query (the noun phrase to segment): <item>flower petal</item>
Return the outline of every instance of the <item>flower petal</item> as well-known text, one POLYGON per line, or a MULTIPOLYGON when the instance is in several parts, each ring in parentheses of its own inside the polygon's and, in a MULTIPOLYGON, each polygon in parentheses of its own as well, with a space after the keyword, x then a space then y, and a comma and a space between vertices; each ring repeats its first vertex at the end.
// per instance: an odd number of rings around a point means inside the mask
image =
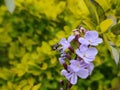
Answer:
POLYGON ((85 45, 89 45, 91 43, 87 42, 89 41, 83 38, 81 36, 78 40, 81 44, 85 45))
POLYGON ((65 62, 64 57, 62 58, 61 56, 59 59, 60 64, 64 64, 65 62))
POLYGON ((87 58, 89 57, 85 57, 82 59, 86 62, 85 63, 89 64, 91 62, 95 59, 95 57, 91 57, 87 58))
POLYGON ((76 37, 72 35, 68 37, 68 41, 69 43, 76 37))
POLYGON ((95 40, 91 43, 91 45, 96 46, 99 44, 103 42, 104 41, 100 38, 99 38, 95 40))
POLYGON ((59 43, 62 45, 63 49, 64 52, 69 46, 70 48, 70 43, 64 38, 63 37, 59 43))
POLYGON ((84 79, 88 77, 89 73, 87 69, 83 69, 83 68, 78 71, 80 72, 77 72, 77 74, 79 77, 84 79))
POLYGON ((77 48, 76 53, 79 57, 83 58, 83 53, 78 49, 77 48))
POLYGON ((88 66, 89 73, 91 76, 92 70, 93 72, 94 67, 93 63, 90 63, 88 66))
POLYGON ((77 76, 74 72, 71 77, 70 82, 72 84, 76 84, 77 82, 77 76))
POLYGON ((65 76, 67 79, 68 80, 70 81, 73 73, 71 71, 69 74, 68 72, 65 76))
POLYGON ((98 42, 96 43, 102 43, 104 41, 100 38, 99 37, 96 41, 98 42))
POLYGON ((68 42, 67 41, 65 38, 64 38, 63 37, 59 43, 62 45, 63 45, 68 42))
POLYGON ((84 45, 80 45, 79 50, 80 48, 80 52, 86 52, 88 50, 88 46, 84 45))
POLYGON ((92 41, 96 39, 97 37, 98 39, 98 32, 96 31, 87 31, 85 34, 85 39, 92 41))
POLYGON ((64 68, 61 72, 62 75, 66 76, 68 73, 64 68))
POLYGON ((91 57, 95 57, 95 56, 98 52, 96 48, 92 47, 88 48, 88 49, 85 54, 87 58, 88 56, 88 58, 91 57))

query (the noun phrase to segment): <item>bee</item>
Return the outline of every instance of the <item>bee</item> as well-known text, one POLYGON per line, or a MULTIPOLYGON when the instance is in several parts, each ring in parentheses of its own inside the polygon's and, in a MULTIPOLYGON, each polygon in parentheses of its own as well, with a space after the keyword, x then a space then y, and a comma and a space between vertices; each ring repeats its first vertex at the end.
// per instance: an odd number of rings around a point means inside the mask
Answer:
POLYGON ((57 43, 52 46, 52 50, 58 50, 56 49, 60 46, 59 43, 57 43))
POLYGON ((80 25, 79 27, 78 25, 77 31, 78 29, 80 33, 85 33, 86 31, 86 29, 80 25))
POLYGON ((62 52, 63 50, 60 44, 58 43, 57 43, 52 46, 52 50, 56 50, 57 51, 62 52))

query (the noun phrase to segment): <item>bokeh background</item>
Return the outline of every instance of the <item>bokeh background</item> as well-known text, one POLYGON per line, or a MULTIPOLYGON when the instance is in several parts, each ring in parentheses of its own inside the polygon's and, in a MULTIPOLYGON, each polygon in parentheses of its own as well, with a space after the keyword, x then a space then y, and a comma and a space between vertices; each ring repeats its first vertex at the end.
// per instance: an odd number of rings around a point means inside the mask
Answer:
POLYGON ((103 38, 103 43, 96 47, 99 52, 94 62, 95 68, 91 76, 86 79, 79 79, 76 85, 72 86, 71 90, 120 90, 120 65, 119 61, 120 51, 120 0, 14 0, 15 4, 15 11, 11 14, 5 4, 4 0, 0 0, 0 90, 59 90, 60 86, 60 80, 65 80, 65 79, 60 72, 63 68, 58 61, 59 53, 51 49, 52 45, 53 45, 60 41, 61 38, 66 37, 73 33, 71 31, 81 25, 89 30, 94 30, 98 31, 101 38, 103 38))

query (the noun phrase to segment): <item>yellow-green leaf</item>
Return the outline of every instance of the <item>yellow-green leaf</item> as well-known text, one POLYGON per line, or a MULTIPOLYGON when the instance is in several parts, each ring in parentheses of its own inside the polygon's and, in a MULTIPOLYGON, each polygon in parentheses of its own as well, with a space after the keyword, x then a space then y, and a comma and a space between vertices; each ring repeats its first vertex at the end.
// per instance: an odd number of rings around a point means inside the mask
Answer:
POLYGON ((101 33, 102 33, 106 32, 113 23, 114 22, 110 19, 107 19, 102 22, 100 24, 101 33))
POLYGON ((31 86, 29 85, 27 85, 23 87, 22 90, 30 90, 31 86))
POLYGON ((46 70, 48 68, 48 64, 47 63, 43 63, 41 67, 41 70, 46 70))
POLYGON ((118 79, 117 77, 113 79, 111 83, 112 88, 118 87, 120 83, 119 78, 118 79))
POLYGON ((39 90, 40 86, 41 88, 41 84, 42 83, 38 84, 34 86, 33 86, 32 90, 39 90))
MULTIPOLYGON (((90 0, 84 0, 85 3, 90 13, 91 19, 93 19, 94 19, 96 25, 97 23, 98 25, 99 21, 98 15, 96 9, 92 3, 91 4, 90 0)), ((92 22, 94 20, 91 21, 92 22)))
POLYGON ((110 2, 109 1, 111 0, 95 0, 104 10, 105 11, 109 10, 110 8, 110 2))

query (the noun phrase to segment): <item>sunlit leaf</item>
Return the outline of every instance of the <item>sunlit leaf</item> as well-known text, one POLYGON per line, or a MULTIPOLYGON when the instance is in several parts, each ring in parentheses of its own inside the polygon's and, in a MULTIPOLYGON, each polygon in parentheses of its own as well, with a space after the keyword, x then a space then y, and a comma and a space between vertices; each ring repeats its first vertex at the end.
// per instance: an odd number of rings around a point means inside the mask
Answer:
POLYGON ((30 90, 31 88, 31 86, 29 85, 27 85, 23 87, 22 90, 30 90))
POLYGON ((102 33, 106 32, 113 23, 114 22, 110 19, 107 19, 105 20, 100 23, 101 33, 102 33))
POLYGON ((94 24, 96 23, 91 22, 91 20, 87 18, 85 19, 87 20, 83 20, 81 24, 84 26, 85 25, 88 29, 93 30, 94 30, 96 25, 94 24))
POLYGON ((46 42, 42 42, 42 46, 41 49, 44 54, 46 54, 50 55, 51 53, 51 49, 50 45, 46 42))
POLYGON ((71 11, 74 16, 78 18, 81 14, 84 14, 85 16, 89 14, 89 11, 84 1, 85 0, 78 0, 80 1, 76 0, 69 0, 68 2, 67 0, 69 10, 71 11))
POLYGON ((48 64, 47 63, 43 63, 41 66, 41 70, 46 70, 48 68, 48 64))
POLYGON ((53 79, 52 74, 51 72, 47 72, 46 75, 47 75, 47 79, 52 80, 53 79))
POLYGON ((0 33, 0 43, 9 43, 13 40, 12 39, 7 33, 0 33), (4 34, 4 38, 3 36, 4 34))
POLYGON ((106 17, 105 14, 104 10, 103 9, 99 4, 99 3, 94 0, 90 1, 92 2, 92 5, 93 3, 96 9, 97 15, 98 13, 99 22, 103 21, 106 17))
POLYGON ((0 74, 0 78, 6 80, 7 80, 9 73, 8 75, 8 70, 5 68, 0 68, 1 73, 0 74))
POLYGON ((118 87, 120 83, 120 79, 116 77, 117 78, 113 78, 111 82, 112 89, 113 88, 114 88, 118 87))
POLYGON ((57 61, 56 57, 53 58, 53 56, 51 60, 50 59, 51 64, 55 64, 57 61))
POLYGON ((84 0, 85 3, 90 13, 91 23, 92 21, 96 24, 99 24, 99 19, 95 6, 94 8, 94 4, 91 3, 90 0, 84 0))
POLYGON ((95 0, 97 3, 98 1, 98 3, 104 10, 105 11, 109 10, 110 8, 110 4, 109 0, 95 0))
POLYGON ((7 81, 7 86, 11 89, 13 89, 13 83, 9 81, 8 83, 7 81))
POLYGON ((38 84, 34 86, 33 86, 31 90, 39 90, 41 86, 41 82, 40 84, 38 84))
POLYGON ((15 5, 14 0, 4 0, 7 7, 10 13, 14 13, 13 12, 15 8, 15 5))
POLYGON ((57 14, 58 15, 63 11, 65 4, 65 2, 61 1, 57 3, 55 3, 55 0, 50 0, 48 3, 48 0, 39 0, 41 1, 36 1, 36 4, 34 4, 34 5, 38 11, 39 13, 39 10, 41 14, 42 13, 46 15, 47 17, 47 18, 55 20, 57 18, 57 14), (36 5, 37 3, 38 5, 36 5), (38 2, 39 2, 40 3, 38 3, 38 2), (52 13, 53 12, 55 13, 52 13))

